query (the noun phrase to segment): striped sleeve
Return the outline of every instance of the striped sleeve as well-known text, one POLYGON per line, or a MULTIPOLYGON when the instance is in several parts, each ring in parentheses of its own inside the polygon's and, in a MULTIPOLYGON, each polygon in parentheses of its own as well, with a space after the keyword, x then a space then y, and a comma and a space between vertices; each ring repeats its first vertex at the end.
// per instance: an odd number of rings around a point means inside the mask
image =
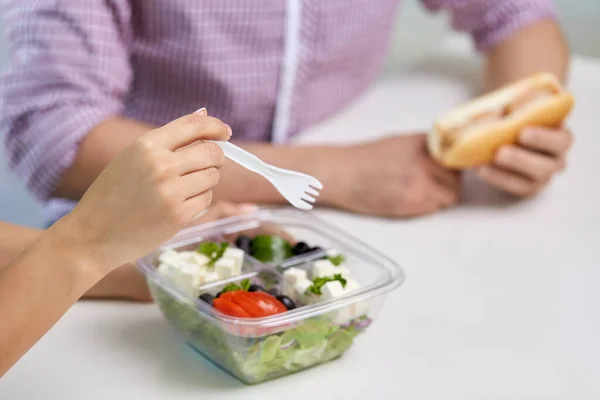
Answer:
POLYGON ((120 113, 124 98, 129 90, 132 78, 128 55, 130 7, 128 0, 40 0, 33 2, 13 0, 3 2, 2 11, 10 58, 9 65, 0 79, 0 128, 5 136, 10 165, 25 181, 30 191, 40 200, 49 199, 64 172, 73 162, 78 150, 78 145, 88 132, 104 120, 120 113))
POLYGON ((446 10, 452 14, 452 25, 454 29, 470 33, 473 37, 478 50, 485 51, 506 39, 521 29, 531 24, 546 19, 557 19, 557 14, 551 0, 422 0, 428 9, 435 11, 446 10))

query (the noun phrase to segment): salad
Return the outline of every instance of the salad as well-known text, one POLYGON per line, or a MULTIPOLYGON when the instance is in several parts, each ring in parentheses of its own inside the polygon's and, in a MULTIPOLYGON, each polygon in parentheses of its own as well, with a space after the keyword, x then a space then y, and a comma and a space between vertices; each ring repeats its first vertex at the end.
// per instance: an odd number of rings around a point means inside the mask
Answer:
POLYGON ((369 304, 363 301, 336 308, 325 314, 314 317, 272 326, 236 324, 224 319, 220 315, 246 321, 294 312, 319 303, 333 300, 359 289, 361 285, 354 279, 343 255, 332 249, 325 251, 302 242, 293 244, 277 235, 264 235, 254 237, 240 236, 232 243, 205 241, 190 251, 165 250, 158 256, 158 272, 187 294, 209 305, 211 312, 199 309, 194 301, 183 302, 178 300, 153 281, 149 281, 151 292, 166 318, 184 334, 191 346, 246 383, 256 383, 298 371, 339 357, 352 345, 354 338, 370 325, 369 304), (271 266, 316 251, 325 252, 319 259, 298 264, 279 272, 271 266), (247 271, 244 267, 247 256, 264 263, 260 270, 247 271))

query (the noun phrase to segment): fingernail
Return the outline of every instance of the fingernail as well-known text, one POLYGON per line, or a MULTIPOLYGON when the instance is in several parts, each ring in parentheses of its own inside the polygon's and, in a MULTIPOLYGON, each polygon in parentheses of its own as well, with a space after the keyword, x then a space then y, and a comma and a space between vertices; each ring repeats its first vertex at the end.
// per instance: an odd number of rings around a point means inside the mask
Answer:
POLYGON ((239 204, 238 207, 239 210, 244 213, 252 212, 258 210, 259 207, 257 205, 249 203, 242 203, 244 204, 239 204))
POLYGON ((227 124, 225 124, 228 134, 229 137, 233 136, 232 135, 232 128, 227 124))
POLYGON ((204 107, 203 107, 198 110, 194 112, 194 114, 198 114, 206 116, 207 114, 207 109, 204 107))

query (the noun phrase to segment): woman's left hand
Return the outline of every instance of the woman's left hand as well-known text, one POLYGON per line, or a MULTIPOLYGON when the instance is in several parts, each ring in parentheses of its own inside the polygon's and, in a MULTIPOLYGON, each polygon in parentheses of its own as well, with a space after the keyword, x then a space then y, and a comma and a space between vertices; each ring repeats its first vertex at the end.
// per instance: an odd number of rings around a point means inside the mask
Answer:
POLYGON ((476 172, 479 177, 489 184, 499 189, 519 197, 527 197, 535 195, 549 183, 553 176, 565 169, 567 153, 573 143, 573 137, 570 131, 565 128, 552 129, 539 127, 531 127, 522 131, 517 145, 505 146, 499 150, 492 165, 478 168, 476 172))

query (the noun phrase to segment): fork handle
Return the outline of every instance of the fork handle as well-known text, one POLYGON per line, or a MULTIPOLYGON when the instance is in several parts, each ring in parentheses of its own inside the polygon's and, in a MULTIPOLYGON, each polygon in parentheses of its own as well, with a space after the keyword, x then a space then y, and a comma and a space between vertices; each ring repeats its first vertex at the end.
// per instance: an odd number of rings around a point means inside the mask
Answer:
POLYGON ((226 157, 232 160, 251 171, 258 173, 264 176, 264 166, 265 166, 264 162, 254 155, 239 147, 227 141, 211 141, 218 145, 223 151, 226 157))

